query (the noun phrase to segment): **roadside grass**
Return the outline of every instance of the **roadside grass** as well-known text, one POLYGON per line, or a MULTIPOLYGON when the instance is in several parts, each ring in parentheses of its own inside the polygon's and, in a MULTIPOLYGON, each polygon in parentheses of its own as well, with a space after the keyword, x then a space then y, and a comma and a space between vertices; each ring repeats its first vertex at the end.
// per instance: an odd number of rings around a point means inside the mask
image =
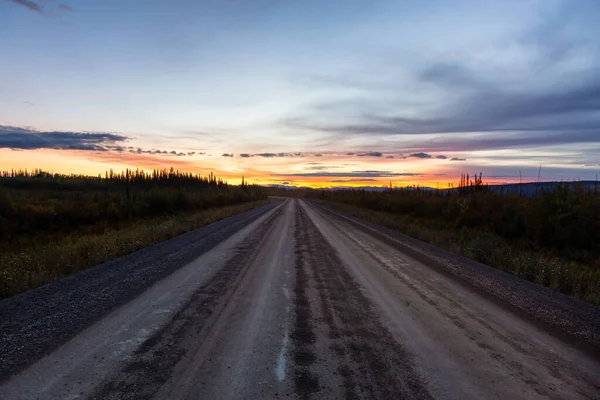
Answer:
POLYGON ((0 300, 60 279, 103 262, 125 255, 217 221, 268 203, 268 199, 234 205, 212 208, 169 216, 162 216, 133 220, 116 227, 104 229, 100 232, 92 233, 87 229, 76 230, 64 235, 55 236, 47 243, 25 246, 12 251, 5 249, 0 255, 0 300))
POLYGON ((495 233, 484 230, 465 227, 458 229, 445 222, 434 219, 416 217, 411 215, 390 213, 375 211, 348 204, 321 200, 315 201, 337 210, 380 225, 393 229, 422 241, 444 248, 465 257, 518 276, 522 278, 596 305, 600 305, 600 262, 596 261, 596 265, 588 265, 566 259, 548 252, 533 251, 517 248, 495 233))

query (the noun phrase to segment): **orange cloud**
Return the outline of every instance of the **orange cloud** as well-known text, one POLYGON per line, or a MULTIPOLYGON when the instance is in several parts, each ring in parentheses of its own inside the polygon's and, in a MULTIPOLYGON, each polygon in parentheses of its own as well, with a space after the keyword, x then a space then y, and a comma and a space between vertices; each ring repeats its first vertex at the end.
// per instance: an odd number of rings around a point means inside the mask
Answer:
POLYGON ((295 186, 323 187, 344 186, 388 186, 390 182, 394 186, 404 186, 415 185, 446 188, 450 182, 455 184, 459 181, 460 173, 455 170, 457 163, 451 163, 447 160, 435 159, 373 157, 349 155, 342 153, 305 154, 301 157, 263 157, 259 156, 246 158, 199 155, 181 157, 169 154, 157 154, 105 151, 58 150, 46 149, 16 151, 6 149, 0 149, 0 170, 39 168, 61 173, 70 173, 74 172, 95 175, 102 174, 111 168, 118 171, 128 168, 147 170, 171 168, 204 174, 212 172, 233 184, 241 183, 242 175, 247 182, 259 184, 283 184, 295 186))

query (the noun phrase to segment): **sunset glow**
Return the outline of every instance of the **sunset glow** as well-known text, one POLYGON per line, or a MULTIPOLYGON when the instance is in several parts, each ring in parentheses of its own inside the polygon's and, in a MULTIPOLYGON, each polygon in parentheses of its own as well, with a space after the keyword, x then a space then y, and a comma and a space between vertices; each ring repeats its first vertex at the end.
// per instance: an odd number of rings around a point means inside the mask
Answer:
POLYGON ((231 7, 215 2, 194 2, 176 5, 163 2, 75 2, 67 7, 50 4, 37 8, 20 1, 0 2, 2 58, 0 88, 0 170, 40 168, 61 173, 103 174, 107 170, 172 168, 206 174, 212 172, 236 185, 243 177, 250 183, 313 187, 415 185, 444 188, 457 183, 462 173, 482 173, 484 182, 594 180, 600 171, 600 73, 600 31, 593 15, 599 15, 599 3, 592 1, 558 1, 436 3, 426 7, 414 2, 385 1, 369 4, 362 2, 233 2, 231 7))

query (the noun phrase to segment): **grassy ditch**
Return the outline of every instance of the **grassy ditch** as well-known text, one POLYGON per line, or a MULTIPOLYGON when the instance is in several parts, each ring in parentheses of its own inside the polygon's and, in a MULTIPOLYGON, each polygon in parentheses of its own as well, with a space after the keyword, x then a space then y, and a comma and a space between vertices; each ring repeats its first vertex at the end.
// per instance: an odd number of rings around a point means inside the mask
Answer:
POLYGON ((420 240, 449 250, 455 253, 558 291, 593 304, 600 305, 600 270, 597 259, 595 263, 574 261, 545 249, 528 249, 509 242, 504 238, 488 229, 464 227, 458 228, 453 224, 443 220, 404 214, 376 211, 355 205, 325 200, 316 200, 321 204, 368 221, 393 229, 420 240))
POLYGON ((217 221, 268 203, 268 199, 205 209, 173 215, 167 215, 131 220, 95 233, 86 228, 76 229, 66 234, 61 234, 46 238, 45 243, 20 246, 14 250, 4 248, 0 255, 0 298, 5 298, 65 277, 108 260, 134 252, 138 250, 217 221))

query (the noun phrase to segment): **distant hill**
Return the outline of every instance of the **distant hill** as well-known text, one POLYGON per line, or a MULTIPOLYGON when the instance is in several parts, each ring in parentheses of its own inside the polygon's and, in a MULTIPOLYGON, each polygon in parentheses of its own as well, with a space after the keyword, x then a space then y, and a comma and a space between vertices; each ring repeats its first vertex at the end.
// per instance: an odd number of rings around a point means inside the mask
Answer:
MULTIPOLYGON (((552 190, 559 185, 575 188, 580 186, 588 190, 596 190, 600 191, 600 182, 594 181, 576 181, 562 182, 556 181, 554 182, 533 182, 490 185, 486 185, 487 189, 504 195, 512 193, 523 196, 534 196, 540 192, 552 190)), ((329 191, 336 190, 347 190, 352 189, 376 192, 384 192, 389 190, 389 186, 380 186, 335 186, 315 190, 325 190, 329 191)), ((276 184, 272 184, 267 186, 276 189, 288 189, 292 190, 305 189, 311 188, 300 186, 295 186, 276 184)), ((434 191, 438 190, 443 191, 454 191, 459 188, 447 189, 449 188, 437 189, 429 187, 418 187, 419 190, 430 191, 434 191)), ((404 187, 394 187, 394 189, 407 189, 404 187)))
POLYGON ((553 190, 556 186, 565 186, 573 188, 580 187, 590 190, 600 190, 600 183, 596 181, 572 181, 568 182, 530 182, 519 184, 519 183, 499 185, 489 185, 487 189, 503 194, 507 194, 512 193, 524 196, 534 196, 540 192, 553 190))

